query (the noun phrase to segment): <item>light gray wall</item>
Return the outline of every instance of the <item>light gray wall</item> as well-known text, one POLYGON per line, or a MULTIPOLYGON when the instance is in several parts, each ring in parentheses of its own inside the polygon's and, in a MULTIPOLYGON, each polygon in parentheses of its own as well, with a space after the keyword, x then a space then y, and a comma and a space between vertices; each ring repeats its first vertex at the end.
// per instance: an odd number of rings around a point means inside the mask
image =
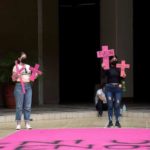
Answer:
POLYGON ((115 49, 115 51, 117 55, 120 59, 125 59, 127 63, 131 64, 131 66, 130 70, 127 70, 127 77, 126 79, 127 91, 126 91, 124 96, 127 97, 133 97, 133 25, 132 27, 133 21, 133 1, 131 0, 101 0, 100 7, 100 18, 101 22, 100 27, 100 33, 101 45, 106 44, 112 49, 115 49))

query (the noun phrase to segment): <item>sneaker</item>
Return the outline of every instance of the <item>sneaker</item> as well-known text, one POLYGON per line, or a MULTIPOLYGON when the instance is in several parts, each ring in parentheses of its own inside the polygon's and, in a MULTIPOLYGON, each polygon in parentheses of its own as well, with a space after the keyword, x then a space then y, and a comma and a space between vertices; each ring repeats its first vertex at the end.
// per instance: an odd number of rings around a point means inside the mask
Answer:
POLYGON ((116 120, 115 127, 120 128, 121 128, 121 125, 118 120, 117 122, 116 120))
POLYGON ((20 130, 21 129, 21 125, 19 124, 17 124, 16 129, 16 130, 20 130))
POLYGON ((113 127, 113 125, 112 121, 109 121, 108 125, 106 126, 109 128, 113 127))
POLYGON ((99 113, 99 117, 102 117, 104 115, 100 114, 99 113))
POLYGON ((26 129, 32 129, 32 128, 29 123, 26 123, 26 129))

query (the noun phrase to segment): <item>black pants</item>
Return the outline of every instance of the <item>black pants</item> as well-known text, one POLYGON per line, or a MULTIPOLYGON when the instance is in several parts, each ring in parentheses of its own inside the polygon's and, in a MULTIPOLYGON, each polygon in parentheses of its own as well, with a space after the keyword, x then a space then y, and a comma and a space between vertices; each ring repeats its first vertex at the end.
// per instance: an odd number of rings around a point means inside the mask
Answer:
POLYGON ((96 105, 96 110, 98 111, 99 115, 102 115, 104 110, 107 110, 107 104, 104 104, 103 101, 99 100, 97 104, 96 105))

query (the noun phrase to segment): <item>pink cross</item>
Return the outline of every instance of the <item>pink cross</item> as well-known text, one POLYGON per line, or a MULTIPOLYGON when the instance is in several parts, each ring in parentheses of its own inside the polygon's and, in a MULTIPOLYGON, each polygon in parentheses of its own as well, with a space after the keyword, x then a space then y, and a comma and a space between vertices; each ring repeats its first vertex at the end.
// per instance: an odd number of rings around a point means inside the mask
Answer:
POLYGON ((37 74, 38 76, 38 74, 41 75, 43 73, 39 70, 38 70, 40 65, 39 64, 35 64, 35 65, 34 69, 33 67, 30 67, 30 69, 32 72, 31 77, 30 75, 30 80, 33 81, 35 80, 37 74))
POLYGON ((126 64, 125 61, 126 60, 122 60, 120 64, 116 64, 116 67, 121 69, 121 71, 120 76, 123 77, 124 77, 125 73, 125 69, 128 68, 130 68, 130 64, 126 64))
POLYGON ((103 58, 103 62, 102 62, 104 66, 104 69, 107 70, 109 69, 109 58, 110 56, 114 56, 114 50, 113 49, 109 50, 108 51, 108 46, 102 46, 102 51, 98 51, 97 53, 97 57, 99 58, 103 58))
POLYGON ((22 80, 21 76, 20 76, 22 71, 26 68, 24 66, 20 69, 19 69, 17 61, 15 61, 16 69, 17 74, 19 77, 22 88, 22 92, 25 93, 24 82, 22 80))

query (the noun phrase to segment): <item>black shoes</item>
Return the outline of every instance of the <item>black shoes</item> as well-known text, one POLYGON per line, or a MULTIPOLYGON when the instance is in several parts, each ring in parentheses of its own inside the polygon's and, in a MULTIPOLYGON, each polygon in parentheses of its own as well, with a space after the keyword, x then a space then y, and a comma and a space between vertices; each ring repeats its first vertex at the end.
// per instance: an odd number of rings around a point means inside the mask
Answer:
MULTIPOLYGON (((121 128, 121 123, 120 125, 119 121, 116 121, 115 126, 117 128, 121 128)), ((113 127, 113 125, 112 121, 109 121, 108 125, 106 126, 109 128, 113 127)))
POLYGON ((115 127, 120 128, 121 128, 121 125, 118 120, 117 122, 116 120, 115 127))
POLYGON ((109 121, 108 125, 106 126, 109 128, 113 127, 113 125, 112 121, 109 121))
POLYGON ((103 113, 102 112, 98 112, 98 116, 97 114, 98 117, 102 117, 103 113))

